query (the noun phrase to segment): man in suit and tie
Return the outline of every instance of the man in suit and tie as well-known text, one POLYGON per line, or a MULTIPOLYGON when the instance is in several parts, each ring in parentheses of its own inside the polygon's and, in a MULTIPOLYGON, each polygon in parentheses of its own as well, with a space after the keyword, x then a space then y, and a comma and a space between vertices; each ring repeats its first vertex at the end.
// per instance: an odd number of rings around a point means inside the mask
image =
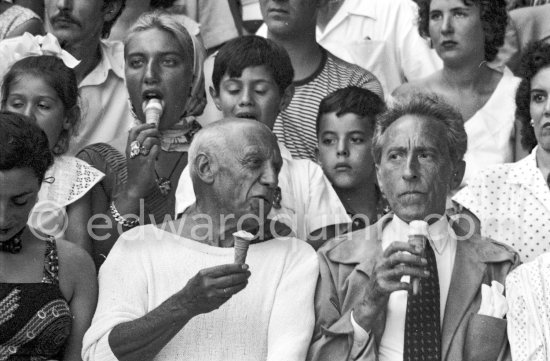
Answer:
POLYGON ((460 114, 435 96, 416 95, 397 103, 379 118, 373 141, 373 152, 380 186, 394 212, 370 227, 332 240, 319 250, 320 272, 315 299, 316 325, 307 360, 407 360, 510 360, 506 335, 505 300, 501 294, 506 275, 520 262, 517 253, 509 247, 464 231, 446 215, 446 195, 461 182, 465 167, 463 156, 467 147, 467 137, 460 114), (409 221, 424 220, 428 223, 428 240, 423 252, 408 243, 409 221), (413 295, 409 277, 421 279, 421 292, 413 295))

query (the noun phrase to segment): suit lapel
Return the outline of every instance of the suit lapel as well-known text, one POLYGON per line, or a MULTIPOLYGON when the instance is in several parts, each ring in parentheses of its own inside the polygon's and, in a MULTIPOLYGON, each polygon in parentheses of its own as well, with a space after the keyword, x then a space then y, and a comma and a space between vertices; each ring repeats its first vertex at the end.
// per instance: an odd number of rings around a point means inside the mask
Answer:
POLYGON ((446 359, 451 343, 458 328, 481 286, 486 267, 485 263, 481 262, 473 247, 466 241, 457 241, 457 248, 449 292, 446 304, 442 329, 442 360, 446 359))

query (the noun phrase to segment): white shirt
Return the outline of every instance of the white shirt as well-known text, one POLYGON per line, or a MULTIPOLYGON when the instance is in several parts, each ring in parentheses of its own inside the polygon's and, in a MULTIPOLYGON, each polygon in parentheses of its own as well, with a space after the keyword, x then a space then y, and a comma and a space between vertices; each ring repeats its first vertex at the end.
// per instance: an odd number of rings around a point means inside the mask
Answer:
MULTIPOLYGON (((438 272, 440 292, 440 321, 442 324, 455 259, 457 244, 456 236, 445 215, 429 227, 429 240, 435 254, 438 272)), ((390 295, 387 308, 385 328, 379 347, 379 361, 402 361, 403 357, 405 322, 408 294, 405 290, 394 292, 390 295)), ((384 251, 393 241, 408 241, 409 225, 395 216, 386 226, 382 232, 382 247, 384 251)), ((369 337, 369 334, 356 323, 352 316, 352 324, 354 328, 354 338, 356 343, 364 343, 364 337, 369 337)))
POLYGON ((468 138, 468 146, 464 159, 466 163, 466 169, 462 184, 466 184, 481 171, 491 165, 512 162, 514 144, 513 140, 516 104, 515 99, 516 91, 521 79, 514 76, 508 68, 504 68, 502 78, 486 103, 469 119, 465 121, 464 125, 468 138))
MULTIPOLYGON (((208 313, 195 316, 179 331, 155 357, 156 361, 182 360, 191 361, 301 361, 305 360, 315 321, 314 308, 314 294, 318 271, 318 260, 315 251, 307 244, 294 238, 279 238, 250 245, 246 261, 250 268, 251 274, 245 289, 235 295, 218 309, 208 313)), ((83 339, 82 357, 87 361, 116 361, 108 340, 111 331, 117 325, 135 320, 149 313, 170 297, 185 287, 188 281, 202 269, 234 262, 234 248, 215 247, 188 239, 162 230, 152 224, 127 231, 119 238, 99 272, 99 296, 97 308, 91 325, 83 339)))
MULTIPOLYGON (((386 95, 389 96, 393 90, 405 82, 425 77, 431 74, 442 67, 442 63, 435 51, 429 48, 427 41, 419 36, 417 24, 417 6, 412 0, 346 0, 338 11, 329 22, 322 32, 317 26, 316 36, 318 43, 333 54, 346 61, 358 65, 374 74, 380 82, 386 95)), ((267 28, 264 24, 257 34, 267 36, 267 28)))
POLYGON ((537 165, 536 157, 537 147, 528 156, 518 162, 493 166, 482 171, 464 188, 454 196, 453 200, 465 207, 479 218, 481 225, 481 235, 506 244, 514 248, 520 255, 522 261, 530 261, 540 254, 550 251, 550 189, 537 165))
POLYGON ((71 141, 67 155, 74 155, 81 149, 88 145, 100 142, 109 142, 116 139, 121 140, 111 144, 124 155, 126 144, 127 134, 133 123, 129 105, 129 97, 124 80, 124 65, 123 44, 119 42, 101 40, 100 45, 102 56, 100 63, 78 84, 80 98, 81 120, 77 135, 71 141))
MULTIPOLYGON (((336 193, 327 179, 324 175, 320 166, 306 159, 293 159, 288 150, 283 144, 279 143, 283 164, 279 176, 279 185, 282 197, 280 209, 271 208, 268 218, 277 220, 285 224, 293 230, 297 238, 307 240, 312 232, 331 225, 350 223, 351 220, 336 193)), ((176 200, 175 211, 176 216, 184 211, 196 201, 188 165, 180 177, 175 195, 176 200)))
POLYGON ((550 310, 548 306, 550 302, 550 252, 537 257, 534 261, 522 265, 509 274, 506 280, 506 288, 509 311, 507 316, 508 322, 508 335, 510 343, 512 357, 513 361, 547 361, 550 357, 550 310))

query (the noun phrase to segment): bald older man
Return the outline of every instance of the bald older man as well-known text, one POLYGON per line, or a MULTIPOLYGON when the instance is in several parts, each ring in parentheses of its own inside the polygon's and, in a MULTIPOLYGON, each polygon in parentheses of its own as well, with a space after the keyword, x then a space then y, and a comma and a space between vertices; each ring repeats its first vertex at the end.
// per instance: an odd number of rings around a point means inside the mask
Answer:
POLYGON ((197 134, 189 152, 189 162, 197 201, 178 221, 134 228, 120 237, 99 273, 100 297, 92 325, 84 339, 83 355, 85 360, 304 360, 314 327, 313 297, 318 271, 318 262, 314 249, 295 238, 276 238, 271 235, 276 226, 265 220, 271 206, 282 161, 276 138, 266 126, 253 120, 235 119, 212 123, 197 134), (256 236, 248 250, 247 265, 234 264, 234 232, 241 229, 253 230, 256 236))

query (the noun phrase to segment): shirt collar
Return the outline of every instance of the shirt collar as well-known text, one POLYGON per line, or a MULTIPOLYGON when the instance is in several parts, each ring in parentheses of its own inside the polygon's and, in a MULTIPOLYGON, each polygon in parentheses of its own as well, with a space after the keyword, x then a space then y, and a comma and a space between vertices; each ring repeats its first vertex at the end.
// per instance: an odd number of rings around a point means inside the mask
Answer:
MULTIPOLYGON (((428 238, 432 247, 438 254, 442 254, 445 250, 449 242, 450 237, 456 237, 454 232, 448 221, 447 215, 441 217, 434 223, 428 227, 428 231, 429 235, 428 238)), ((393 227, 395 234, 401 239, 405 240, 408 238, 409 224, 402 220, 396 215, 395 215, 389 226, 393 227)))
POLYGON ((376 6, 375 2, 368 0, 346 0, 344 4, 342 5, 343 9, 342 9, 345 13, 362 16, 368 17, 376 20, 376 6))
POLYGON ((277 141, 280 150, 281 156, 284 160, 291 160, 293 159, 291 154, 284 144, 278 141, 278 143, 277 141))
POLYGON ((536 154, 538 146, 536 146, 529 155, 528 155, 523 159, 515 163, 510 169, 508 177, 506 180, 508 183, 515 184, 520 184, 529 185, 537 183, 533 177, 537 177, 543 178, 542 173, 538 172, 533 172, 533 168, 534 169, 538 170, 536 159, 536 154))
POLYGON ((86 86, 91 86, 103 84, 106 80, 111 70, 119 79, 124 79, 124 60, 123 45, 121 42, 107 41, 101 40, 100 43, 101 59, 97 66, 83 79, 79 85, 79 87, 86 86))

